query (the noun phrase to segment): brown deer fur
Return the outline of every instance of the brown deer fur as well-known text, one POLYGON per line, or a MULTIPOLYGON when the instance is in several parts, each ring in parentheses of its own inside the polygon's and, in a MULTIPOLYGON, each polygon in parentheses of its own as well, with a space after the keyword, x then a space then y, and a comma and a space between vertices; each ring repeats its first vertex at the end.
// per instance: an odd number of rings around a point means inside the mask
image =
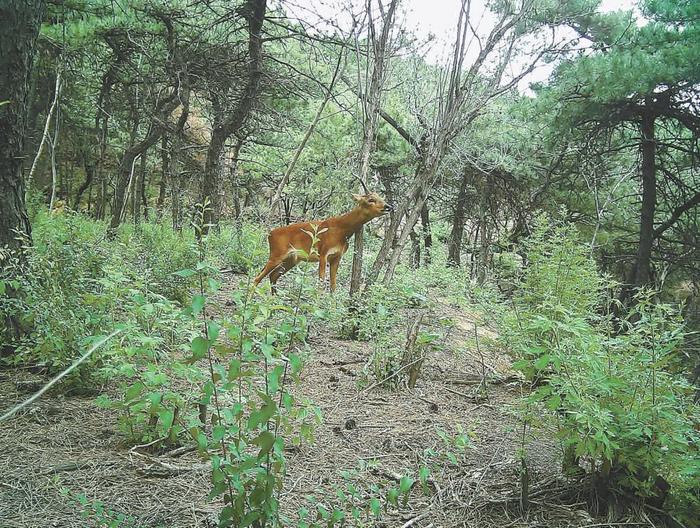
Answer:
POLYGON ((330 264, 330 290, 335 291, 337 271, 341 258, 348 248, 348 241, 364 224, 393 210, 377 193, 369 193, 362 195, 353 195, 357 206, 346 214, 319 221, 297 223, 273 229, 268 236, 270 254, 268 262, 253 282, 256 286, 268 275, 273 289, 279 278, 301 261, 319 262, 319 280, 325 280, 326 264, 330 264), (313 249, 311 243, 316 240, 313 249))

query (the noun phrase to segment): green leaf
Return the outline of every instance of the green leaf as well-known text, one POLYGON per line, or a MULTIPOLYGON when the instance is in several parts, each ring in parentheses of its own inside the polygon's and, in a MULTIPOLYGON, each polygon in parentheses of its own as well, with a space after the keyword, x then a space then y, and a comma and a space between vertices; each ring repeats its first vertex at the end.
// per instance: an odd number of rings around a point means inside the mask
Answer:
POLYGON ((271 451, 276 439, 274 434, 268 431, 264 431, 251 442, 255 445, 259 446, 260 450, 258 454, 258 458, 261 458, 268 454, 271 451))
POLYGON ((537 359, 534 363, 534 367, 538 370, 542 370, 544 369, 548 366, 550 359, 550 355, 546 354, 537 359))
POLYGON ((205 305, 205 300, 204 296, 198 294, 193 296, 191 306, 192 311, 195 315, 201 312, 205 305))
POLYGON ((405 476, 403 476, 400 480, 399 487, 400 493, 403 494, 408 492, 412 487, 415 481, 411 477, 405 476))
POLYGON ((174 272, 173 275, 185 278, 188 278, 194 275, 196 275, 197 271, 190 269, 185 269, 174 272))
POLYGON ((559 395, 555 394, 547 400, 546 405, 547 408, 551 410, 556 410, 560 407, 561 403, 561 398, 559 395))
POLYGON ((174 418, 174 411, 170 409, 165 409, 158 412, 158 415, 160 419, 160 425, 166 432, 170 429, 173 424, 174 418))
POLYGON ((512 364, 512 368, 516 370, 522 371, 527 370, 530 366, 530 361, 523 359, 516 361, 512 364))
POLYGON ((194 338, 191 344, 191 348, 193 355, 193 360, 201 359, 205 357, 209 348, 209 341, 202 337, 200 336, 194 338))
POLYGON ((210 342, 214 343, 218 337, 220 332, 220 328, 219 324, 214 321, 209 321, 207 324, 207 331, 210 342))
POLYGON ((212 278, 208 278, 208 288, 210 292, 214 292, 218 291, 221 285, 221 283, 212 278))
POLYGON ((249 429, 253 429, 257 427, 261 424, 266 423, 274 414, 277 408, 275 402, 268 398, 265 399, 269 400, 258 410, 253 412, 252 412, 250 416, 248 421, 248 425, 249 429))
POLYGON ((396 488, 392 488, 387 491, 387 502, 395 506, 398 504, 399 490, 396 488))

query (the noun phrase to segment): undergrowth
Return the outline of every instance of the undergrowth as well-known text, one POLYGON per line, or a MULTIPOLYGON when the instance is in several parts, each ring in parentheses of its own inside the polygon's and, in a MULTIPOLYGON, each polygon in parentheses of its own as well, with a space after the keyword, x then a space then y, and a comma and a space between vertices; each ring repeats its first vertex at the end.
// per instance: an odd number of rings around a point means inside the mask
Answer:
POLYGON ((623 503, 630 494, 657 507, 664 506, 685 522, 695 526, 700 508, 700 464, 699 440, 700 414, 693 400, 694 389, 679 370, 685 329, 677 308, 656 302, 654 291, 640 291, 624 320, 615 320, 608 309, 615 301, 609 294, 614 290, 609 281, 598 272, 586 246, 578 242, 575 231, 569 226, 553 227, 541 221, 526 247, 529 263, 512 299, 501 311, 501 340, 515 355, 514 367, 523 373, 532 390, 524 401, 538 412, 530 411, 528 421, 534 417, 554 424, 564 452, 565 471, 584 470, 589 473, 595 493, 602 504, 623 503))

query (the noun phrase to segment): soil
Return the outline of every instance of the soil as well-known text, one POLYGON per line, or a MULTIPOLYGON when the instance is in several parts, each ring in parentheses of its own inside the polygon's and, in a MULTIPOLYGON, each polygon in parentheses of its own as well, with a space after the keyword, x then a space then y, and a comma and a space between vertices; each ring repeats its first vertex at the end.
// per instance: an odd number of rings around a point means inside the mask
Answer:
MULTIPOLYGON (((522 440, 522 427, 511 411, 522 387, 510 369, 510 360, 493 343, 494 333, 475 312, 452 306, 445 300, 433 299, 437 313, 455 322, 443 346, 427 358, 415 388, 390 391, 379 387, 362 391, 357 384, 372 344, 336 339, 319 326, 311 329, 309 343, 313 353, 305 367, 294 395, 310 398, 323 411, 323 421, 315 431, 315 442, 287 452, 288 467, 280 497, 282 512, 292 516, 311 494, 328 506, 337 501, 337 486, 344 486, 343 472, 350 472, 352 481, 366 490, 373 484, 383 488, 397 485, 396 478, 404 474, 416 475, 430 448, 441 455, 432 458, 428 490, 416 483, 407 503, 384 513, 381 520, 369 522, 365 526, 420 527, 485 526, 584 526, 593 522, 583 502, 563 501, 567 483, 558 474, 560 450, 552 435, 526 436, 531 505, 524 514, 519 504, 521 465, 518 455, 522 440), (471 440, 465 451, 446 447, 438 431, 452 439, 461 429, 471 440), (478 390, 485 374, 489 381, 484 390, 478 390), (450 450, 456 458, 451 462, 445 454, 450 450)), ((111 513, 102 517, 112 519, 120 513, 133 518, 133 527, 215 527, 221 503, 208 500, 209 472, 193 450, 177 456, 151 456, 175 470, 162 477, 143 475, 144 457, 128 447, 116 426, 117 412, 96 407, 94 395, 76 396, 49 393, 0 427, 0 526, 4 528, 110 526, 96 522, 100 513, 75 501, 76 494, 85 494, 91 505, 100 500, 111 513)), ((0 400, 4 409, 23 400, 47 380, 41 376, 20 369, 0 371, 0 400)), ((236 277, 227 275, 222 296, 236 286, 236 277)))

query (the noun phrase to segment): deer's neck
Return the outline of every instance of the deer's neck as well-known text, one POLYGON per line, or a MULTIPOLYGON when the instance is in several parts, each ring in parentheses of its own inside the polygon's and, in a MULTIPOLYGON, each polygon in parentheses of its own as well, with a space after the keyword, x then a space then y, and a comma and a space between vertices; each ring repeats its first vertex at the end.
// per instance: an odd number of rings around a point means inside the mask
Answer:
POLYGON ((334 224, 345 232, 345 237, 348 238, 358 231, 363 225, 371 220, 371 216, 364 210, 358 207, 345 214, 332 219, 334 224))

